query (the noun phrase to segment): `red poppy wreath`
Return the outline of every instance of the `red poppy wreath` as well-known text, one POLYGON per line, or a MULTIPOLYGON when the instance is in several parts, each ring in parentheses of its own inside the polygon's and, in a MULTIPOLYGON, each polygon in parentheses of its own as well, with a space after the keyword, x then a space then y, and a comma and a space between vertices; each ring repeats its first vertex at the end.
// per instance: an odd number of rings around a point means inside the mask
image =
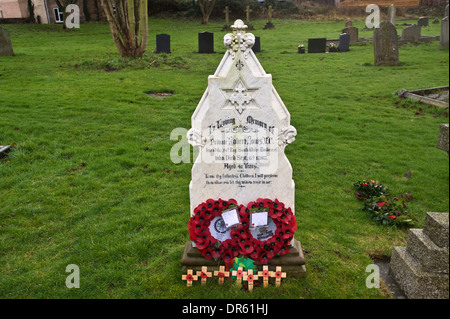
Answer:
POLYGON ((194 242, 204 257, 208 259, 215 259, 222 258, 226 264, 232 263, 235 257, 243 255, 266 264, 277 255, 284 255, 289 251, 290 243, 297 228, 296 218, 292 211, 281 202, 277 200, 273 201, 269 199, 258 199, 254 202, 250 202, 247 206, 238 205, 234 199, 226 200, 219 199, 217 200, 209 199, 195 208, 194 213, 188 224, 190 240, 194 242))

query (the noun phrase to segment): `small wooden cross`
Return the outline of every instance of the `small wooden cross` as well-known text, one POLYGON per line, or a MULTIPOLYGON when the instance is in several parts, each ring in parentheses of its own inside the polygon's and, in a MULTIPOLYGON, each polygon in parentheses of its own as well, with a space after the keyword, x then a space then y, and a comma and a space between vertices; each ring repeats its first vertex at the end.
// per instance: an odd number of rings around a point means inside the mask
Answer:
POLYGON ((249 269, 248 272, 244 272, 243 280, 248 282, 248 290, 251 291, 253 290, 253 286, 254 280, 258 280, 258 278, 259 276, 255 274, 254 276, 253 271, 253 269, 249 269))
POLYGON ((222 285, 224 282, 224 278, 230 276, 230 272, 229 271, 225 271, 225 267, 224 266, 220 266, 218 271, 214 271, 214 276, 217 276, 219 278, 218 281, 219 285, 222 285))
POLYGON ((197 276, 201 278, 201 283, 202 285, 206 284, 207 279, 208 277, 212 277, 212 273, 207 271, 207 267, 206 266, 202 266, 202 270, 201 271, 197 271, 197 276))
POLYGON ((276 287, 280 287, 281 283, 281 278, 286 278, 286 272, 282 272, 282 267, 278 266, 276 267, 276 272, 272 272, 271 277, 275 277, 276 279, 276 287))
POLYGON ((198 276, 197 275, 193 275, 193 271, 193 270, 191 269, 187 270, 187 275, 182 275, 182 280, 186 280, 187 281, 187 285, 188 287, 192 286, 192 282, 198 280, 198 276))
POLYGON ((243 269, 243 267, 239 267, 237 271, 235 270, 231 273, 233 274, 231 275, 236 277, 236 283, 239 289, 242 285, 242 278, 244 274, 243 269))
POLYGON ((268 266, 266 265, 264 266, 263 267, 263 271, 259 271, 258 274, 258 276, 262 276, 263 278, 263 286, 265 289, 268 285, 269 281, 269 276, 270 278, 273 274, 273 272, 268 270, 268 266))

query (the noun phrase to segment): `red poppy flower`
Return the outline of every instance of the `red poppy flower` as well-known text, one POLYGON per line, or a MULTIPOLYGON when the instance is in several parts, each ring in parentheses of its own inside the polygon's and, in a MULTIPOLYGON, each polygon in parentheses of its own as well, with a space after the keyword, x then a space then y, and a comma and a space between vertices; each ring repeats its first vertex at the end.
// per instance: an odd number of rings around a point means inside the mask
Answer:
POLYGON ((231 249, 227 249, 223 251, 222 258, 226 264, 232 264, 234 261, 234 257, 232 252, 231 249))
POLYGON ((203 257, 209 260, 213 259, 213 250, 210 248, 205 248, 207 249, 203 249, 201 254, 202 254, 203 257))
POLYGON ((236 272, 236 277, 239 278, 243 277, 243 271, 240 269, 239 268, 236 272))
POLYGON ((388 215, 388 217, 392 220, 396 219, 396 216, 392 215, 388 215))
POLYGON ((282 278, 282 272, 281 271, 277 271, 276 273, 275 271, 275 278, 282 278))
POLYGON ((253 251, 249 254, 249 257, 254 260, 258 260, 260 258, 260 254, 261 250, 259 247, 254 247, 253 251))
POLYGON ((290 245, 284 245, 283 247, 282 245, 278 252, 278 255, 282 256, 288 253, 290 249, 289 246, 290 245))
POLYGON ((262 276, 265 278, 269 278, 270 276, 270 271, 266 270, 263 270, 262 272, 262 276))
POLYGON ((187 274, 186 276, 186 280, 189 282, 193 281, 193 276, 191 274, 187 274))
POLYGON ((248 255, 252 253, 255 249, 255 248, 254 244, 252 240, 248 239, 241 238, 241 241, 239 242, 239 246, 241 249, 241 254, 246 255, 248 255))
POLYGON ((247 277, 247 281, 251 283, 254 281, 254 275, 249 274, 247 277))
POLYGON ((385 202, 378 202, 377 204, 379 208, 380 208, 385 205, 388 206, 389 206, 389 204, 385 202))

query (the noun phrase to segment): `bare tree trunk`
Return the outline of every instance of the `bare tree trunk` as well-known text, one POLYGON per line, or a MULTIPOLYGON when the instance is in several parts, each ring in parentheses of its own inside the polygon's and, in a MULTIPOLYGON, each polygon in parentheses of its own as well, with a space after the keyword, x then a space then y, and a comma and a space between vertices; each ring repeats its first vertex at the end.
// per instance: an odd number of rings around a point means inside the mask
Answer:
POLYGON ((113 6, 112 1, 105 0, 101 0, 101 4, 109 23, 113 39, 122 57, 142 57, 146 48, 148 40, 148 11, 147 0, 115 0, 115 9, 113 6))
POLYGON ((215 5, 215 0, 198 0, 198 3, 202 13, 202 24, 206 24, 209 22, 209 18, 212 11, 215 5))

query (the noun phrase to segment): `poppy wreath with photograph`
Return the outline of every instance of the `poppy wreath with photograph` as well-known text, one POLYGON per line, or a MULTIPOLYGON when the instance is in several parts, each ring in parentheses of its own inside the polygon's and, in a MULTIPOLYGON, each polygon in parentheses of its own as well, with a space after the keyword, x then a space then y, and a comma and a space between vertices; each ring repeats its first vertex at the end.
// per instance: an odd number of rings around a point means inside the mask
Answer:
POLYGON ((285 206, 285 204, 277 200, 263 199, 259 198, 254 202, 250 202, 245 208, 241 208, 241 218, 248 222, 247 232, 241 237, 246 239, 247 244, 240 244, 241 249, 245 247, 244 251, 248 257, 263 264, 269 263, 274 257, 278 255, 282 256, 289 252, 291 242, 297 229, 296 217, 290 208, 285 206), (255 227, 251 221, 253 213, 267 212, 267 221, 266 225, 255 227))
POLYGON ((216 200, 210 199, 196 207, 188 225, 190 239, 200 251, 203 257, 209 260, 214 259, 222 259, 227 264, 232 264, 236 257, 245 256, 266 265, 277 255, 283 255, 289 252, 290 244, 297 229, 297 224, 295 216, 291 209, 278 200, 262 199, 260 198, 246 206, 237 204, 234 199, 224 200, 220 199, 216 200), (260 213, 266 217, 265 222, 254 227, 253 218, 255 213, 260 213), (233 222, 229 223, 229 215, 234 216, 233 222))
POLYGON ((222 217, 223 213, 236 209, 236 212, 239 212, 241 208, 234 199, 225 200, 219 199, 217 200, 209 199, 205 202, 200 204, 194 209, 194 213, 189 220, 188 225, 190 240, 195 243, 196 247, 200 250, 202 256, 209 260, 214 259, 222 259, 228 264, 233 262, 235 257, 239 256, 241 252, 240 248, 237 242, 233 237, 242 227, 242 221, 231 227, 227 227, 222 217))

